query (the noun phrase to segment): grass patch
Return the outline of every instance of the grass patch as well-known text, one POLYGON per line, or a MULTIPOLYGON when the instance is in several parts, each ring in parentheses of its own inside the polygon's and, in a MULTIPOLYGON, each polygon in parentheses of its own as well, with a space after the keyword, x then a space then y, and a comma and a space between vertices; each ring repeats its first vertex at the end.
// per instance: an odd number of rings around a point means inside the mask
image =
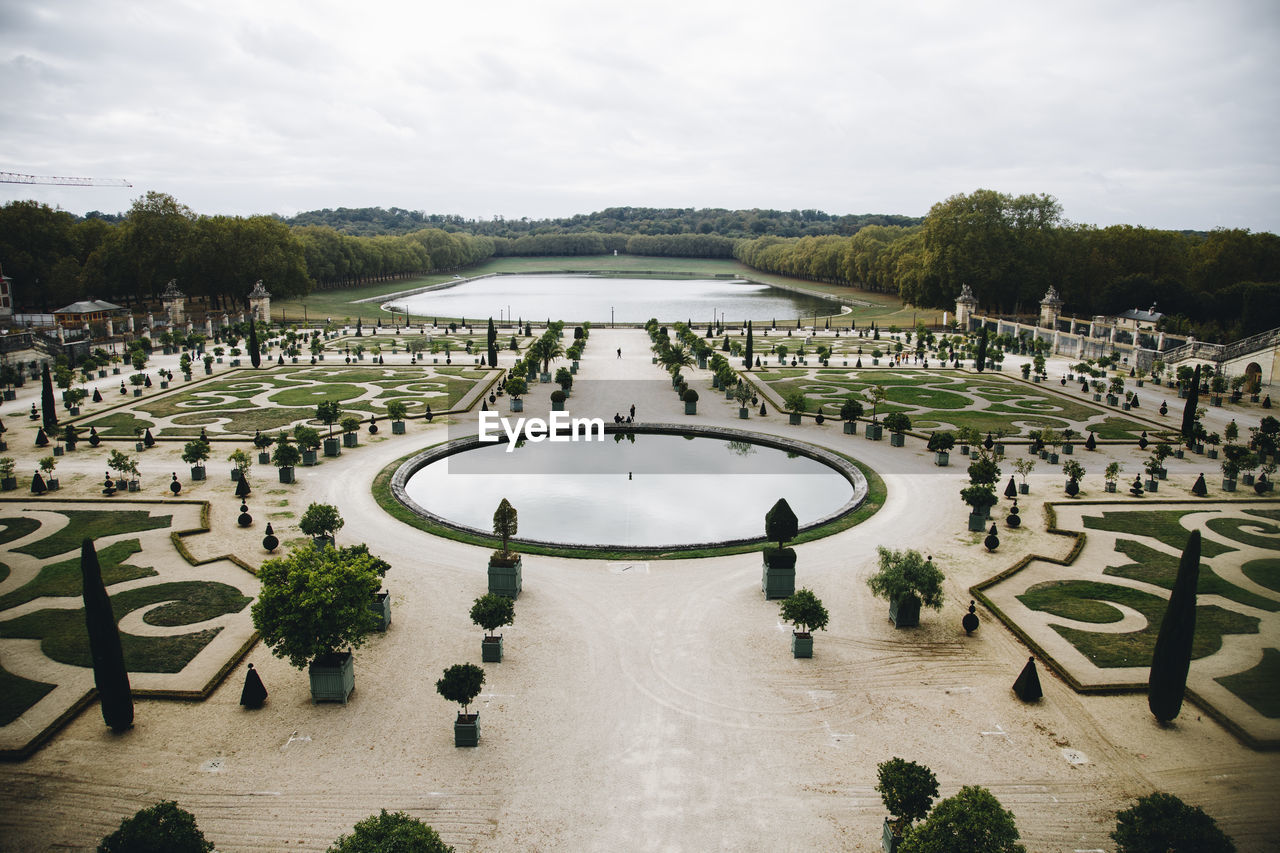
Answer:
POLYGON ((65 527, 47 537, 15 550, 40 559, 44 559, 79 548, 85 538, 96 540, 105 536, 139 532, 171 526, 172 516, 167 515, 152 517, 147 510, 67 510, 56 511, 68 518, 69 522, 65 527))
MULTIPOLYGON (((1104 574, 1137 580, 1172 590, 1178 571, 1180 557, 1163 553, 1133 540, 1118 540, 1115 544, 1115 549, 1136 562, 1118 567, 1106 567, 1104 574)), ((1219 576, 1209 565, 1201 563, 1196 593, 1203 595, 1217 595, 1250 607, 1271 611, 1280 610, 1280 602, 1256 594, 1243 589, 1219 576)))
MULTIPOLYGON (((1091 600, 1099 603, 1114 602, 1136 610, 1146 617, 1147 625, 1139 631, 1120 633, 1093 632, 1054 624, 1052 628, 1097 666, 1103 668, 1149 666, 1159 628, 1168 604, 1166 599, 1142 591, 1100 582, 1066 580, 1038 584, 1016 597, 1030 608, 1064 616, 1072 609, 1071 600, 1091 600)), ((1221 649, 1223 634, 1249 634, 1258 632, 1259 619, 1212 605, 1199 605, 1196 610, 1196 629, 1192 650, 1192 659, 1201 659, 1221 649)))
POLYGON ((22 538, 37 530, 41 525, 41 521, 35 518, 21 517, 0 518, 0 545, 22 538))
MULTIPOLYGON (((172 624, 188 624, 243 610, 252 600, 233 587, 209 581, 188 581, 153 585, 120 592, 110 597, 117 620, 135 610, 163 602, 182 602, 182 614, 190 621, 180 623, 173 619, 172 624)), ((92 666, 83 607, 73 610, 41 610, 0 624, 0 637, 41 640, 41 652, 50 659, 69 665, 88 668, 92 666)), ((157 637, 143 637, 124 632, 120 634, 127 668, 133 672, 175 673, 183 669, 222 629, 209 629, 187 634, 157 637)), ((173 613, 172 604, 160 609, 173 613)))
POLYGON ((1280 559, 1260 559, 1247 562, 1241 567, 1245 576, 1257 584, 1273 591, 1280 592, 1280 559))
POLYGON ((1150 426, 1138 423, 1125 418, 1111 416, 1095 422, 1088 423, 1088 429, 1095 432, 1098 439, 1109 440, 1137 440, 1143 431, 1147 431, 1149 435, 1157 431, 1150 426))
POLYGON ((1261 521, 1232 517, 1222 517, 1208 520, 1205 525, 1215 533, 1243 544, 1268 550, 1280 550, 1280 527, 1261 521), (1249 527, 1258 532, 1250 532, 1249 527))
MULTIPOLYGON (((1085 516, 1083 522, 1086 528, 1153 538, 1179 551, 1185 548, 1190 532, 1179 523, 1183 516, 1198 511, 1189 509, 1169 510, 1105 512, 1101 517, 1085 516)), ((1235 550, 1210 540, 1202 539, 1202 557, 1211 558, 1235 550)))
POLYGON ((131 412, 115 412, 90 421, 81 425, 85 428, 96 428, 101 435, 108 436, 122 436, 133 437, 135 428, 149 429, 155 426, 154 422, 138 418, 131 412))
POLYGON ((1262 659, 1255 667, 1240 673, 1219 677, 1215 680, 1264 716, 1272 719, 1280 717, 1280 651, 1274 648, 1264 648, 1262 659))
POLYGON ((13 722, 55 688, 55 685, 29 680, 8 672, 0 665, 0 727, 6 726, 13 722))
MULTIPOLYGON (((0 610, 11 608, 42 597, 81 597, 83 589, 80 556, 44 566, 30 582, 0 597, 0 610)), ((143 568, 123 563, 127 559, 142 550, 138 539, 131 539, 111 544, 98 552, 104 584, 108 585, 158 574, 154 569, 143 568)))
MULTIPOLYGON (((422 450, 417 450, 393 462, 377 474, 372 485, 372 493, 380 507, 390 515, 405 524, 433 535, 487 548, 498 548, 502 543, 496 537, 473 534, 447 527, 418 516, 394 498, 390 485, 395 472, 403 463, 422 450)), ((691 559, 761 551, 765 543, 748 543, 729 546, 685 549, 663 553, 623 549, 608 550, 577 548, 571 546, 555 547, 518 543, 518 550, 523 553, 587 559, 621 560, 626 559, 691 559)), ((835 453, 855 465, 867 480, 868 492, 866 499, 856 510, 838 519, 801 533, 789 545, 800 544, 822 538, 853 527, 871 517, 883 506, 887 493, 885 483, 874 470, 855 459, 827 448, 829 452, 835 453)))

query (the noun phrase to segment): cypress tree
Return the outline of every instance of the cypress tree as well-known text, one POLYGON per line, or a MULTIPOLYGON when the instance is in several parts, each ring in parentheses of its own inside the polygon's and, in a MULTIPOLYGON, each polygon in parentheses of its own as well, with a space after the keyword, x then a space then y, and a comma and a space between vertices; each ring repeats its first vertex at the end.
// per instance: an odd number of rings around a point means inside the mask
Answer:
POLYGON ((985 368, 985 364, 988 345, 988 328, 983 324, 976 346, 975 363, 977 372, 983 372, 985 368))
POLYGON ((1195 430, 1194 428, 1198 403, 1200 384, 1200 365, 1196 365, 1194 372, 1191 387, 1188 391, 1182 419, 1181 430, 1185 442, 1190 445, 1193 439, 1195 430))
POLYGON ((51 374, 49 364, 45 361, 42 372, 42 386, 41 403, 43 428, 47 434, 52 435, 56 434, 58 419, 51 374))
POLYGON ((112 606, 103 582, 98 557, 91 539, 85 538, 82 543, 81 568, 86 625, 94 671, 94 680, 99 694, 104 721, 113 731, 120 732, 132 728, 134 712, 128 676, 124 661, 120 637, 112 606))
POLYGON ((753 335, 752 322, 748 319, 747 324, 745 350, 745 360, 746 368, 750 370, 753 359, 753 335))
POLYGON ((1162 724, 1171 721, 1179 714, 1185 691, 1192 651, 1196 613, 1196 598, 1201 550, 1201 535, 1199 530, 1193 530, 1185 547, 1167 609, 1159 630, 1151 665, 1148 693, 1149 709, 1162 724))
POLYGON ((250 321, 248 339, 248 346, 252 368, 259 368, 261 364, 260 348, 256 331, 256 320, 251 317, 250 321))

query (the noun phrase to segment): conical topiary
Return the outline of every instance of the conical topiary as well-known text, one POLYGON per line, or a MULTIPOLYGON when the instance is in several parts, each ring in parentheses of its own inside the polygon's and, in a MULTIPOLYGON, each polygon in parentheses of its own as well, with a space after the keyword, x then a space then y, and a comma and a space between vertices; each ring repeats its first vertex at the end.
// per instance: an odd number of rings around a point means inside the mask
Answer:
POLYGON ((1013 690, 1020 700, 1026 702, 1038 701, 1043 695, 1033 655, 1027 662, 1013 686, 1013 690))
POLYGON ((103 582, 99 561, 92 540, 86 537, 82 543, 81 567, 82 575, 82 589, 87 631, 94 672, 94 681, 99 694, 104 721, 113 731, 120 732, 132 728, 134 713, 130 687, 116 620, 103 582))
POLYGON ((1199 530, 1193 530, 1184 549, 1165 615, 1161 623, 1152 660, 1148 689, 1148 701, 1151 712, 1162 724, 1177 718, 1184 697, 1194 638, 1196 613, 1196 597, 1201 549, 1201 535, 1199 530))

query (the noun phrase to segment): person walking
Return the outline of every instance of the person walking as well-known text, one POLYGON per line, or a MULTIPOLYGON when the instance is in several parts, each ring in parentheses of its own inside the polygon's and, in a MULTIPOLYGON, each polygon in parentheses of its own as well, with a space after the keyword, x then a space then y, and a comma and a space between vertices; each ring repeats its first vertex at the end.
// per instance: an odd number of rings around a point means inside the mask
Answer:
POLYGON ((635 413, 635 407, 634 402, 630 407, 630 419, 634 421, 635 413))
POLYGON ((621 348, 617 348, 617 358, 621 359, 621 348))

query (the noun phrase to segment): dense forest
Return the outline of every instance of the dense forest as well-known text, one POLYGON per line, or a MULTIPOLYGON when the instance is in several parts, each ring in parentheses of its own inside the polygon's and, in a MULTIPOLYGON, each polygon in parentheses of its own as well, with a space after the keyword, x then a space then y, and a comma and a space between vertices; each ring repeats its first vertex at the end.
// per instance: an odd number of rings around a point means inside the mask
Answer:
POLYGON ((868 225, 919 225, 922 218, 879 214, 833 215, 817 210, 798 211, 620 207, 564 218, 540 219, 465 219, 459 216, 429 214, 395 208, 341 208, 304 212, 282 221, 291 226, 314 225, 327 226, 345 234, 360 236, 405 234, 425 228, 437 228, 448 232, 459 231, 478 236, 514 239, 528 236, 589 234, 661 236, 668 235, 715 235, 726 238, 747 238, 768 235, 787 237, 839 235, 850 236, 868 225))
POLYGON ((624 254, 733 259, 760 271, 900 295, 907 302, 924 307, 951 308, 962 285, 969 284, 985 312, 1034 315, 1047 288, 1057 287, 1067 314, 1083 317, 1157 305, 1168 330, 1208 340, 1229 340, 1280 325, 1280 236, 1225 228, 1206 233, 1168 231, 1125 225, 1101 228, 1067 222, 1057 201, 1049 195, 1011 196, 986 189, 941 200, 923 219, 883 215, 835 216, 816 211, 616 208, 561 220, 470 220, 391 208, 323 210, 285 220, 276 216, 200 216, 164 193, 148 193, 123 214, 79 217, 28 200, 0 206, 0 265, 13 282, 15 304, 22 310, 49 311, 81 298, 100 298, 131 306, 156 298, 171 278, 187 293, 228 309, 242 300, 258 278, 277 296, 468 268, 490 257, 624 254))

